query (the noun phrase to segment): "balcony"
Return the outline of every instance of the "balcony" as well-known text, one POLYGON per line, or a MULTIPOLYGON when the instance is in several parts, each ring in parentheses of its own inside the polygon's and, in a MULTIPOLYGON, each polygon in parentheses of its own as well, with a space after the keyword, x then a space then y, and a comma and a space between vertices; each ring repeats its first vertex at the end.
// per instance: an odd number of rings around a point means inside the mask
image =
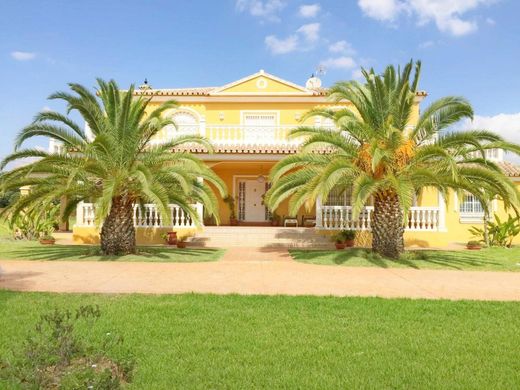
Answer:
POLYGON ((289 139, 288 136, 291 130, 298 126, 294 125, 266 126, 230 125, 208 125, 201 123, 200 125, 178 126, 176 130, 173 127, 164 129, 151 143, 156 145, 171 139, 179 135, 202 135, 211 141, 216 147, 229 146, 245 146, 249 145, 260 146, 282 146, 295 147, 302 143, 302 139, 289 139))
POLYGON ((215 126, 211 125, 206 127, 205 132, 206 137, 212 141, 215 145, 289 145, 299 145, 302 139, 288 139, 289 132, 296 126, 253 126, 231 125, 221 125, 215 126))

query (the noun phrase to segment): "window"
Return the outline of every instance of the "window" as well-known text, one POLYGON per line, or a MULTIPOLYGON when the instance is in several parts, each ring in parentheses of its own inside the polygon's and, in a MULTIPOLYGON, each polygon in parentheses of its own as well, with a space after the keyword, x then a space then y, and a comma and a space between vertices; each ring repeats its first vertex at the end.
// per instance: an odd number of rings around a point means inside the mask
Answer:
POLYGON ((243 112, 242 121, 243 119, 243 125, 250 127, 267 127, 276 126, 278 122, 278 117, 277 113, 273 112, 243 112))
POLYGON ((463 200, 460 204, 459 209, 461 218, 461 222, 465 222, 463 220, 465 217, 466 219, 471 218, 479 220, 482 219, 484 212, 482 205, 478 199, 474 195, 470 194, 465 194, 463 200))
POLYGON ((172 120, 176 123, 176 129, 171 129, 178 135, 190 135, 199 133, 199 124, 197 119, 191 112, 187 111, 178 111, 172 116, 172 120))
POLYGON ((334 188, 329 194, 328 198, 325 204, 327 205, 342 206, 351 206, 352 188, 350 187, 345 190, 345 189, 334 188))

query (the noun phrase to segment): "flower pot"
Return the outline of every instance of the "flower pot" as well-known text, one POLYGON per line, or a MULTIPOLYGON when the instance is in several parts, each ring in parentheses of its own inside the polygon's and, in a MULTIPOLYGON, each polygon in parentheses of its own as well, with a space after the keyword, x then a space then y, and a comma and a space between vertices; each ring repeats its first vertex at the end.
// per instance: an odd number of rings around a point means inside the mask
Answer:
POLYGON ((179 241, 177 243, 177 248, 186 248, 186 242, 182 241, 183 242, 179 241))
POLYGON ((52 239, 50 238, 46 239, 42 238, 40 239, 39 240, 40 244, 45 245, 53 245, 55 244, 55 240, 53 237, 52 239))
POLYGON ((341 242, 343 243, 340 243, 336 242, 335 245, 336 249, 339 250, 345 249, 345 243, 341 242))
POLYGON ((238 220, 235 218, 230 218, 230 225, 233 226, 238 226, 238 220))
POLYGON ((345 242, 344 243, 347 248, 354 247, 355 244, 355 240, 353 239, 349 240, 345 240, 345 242))
POLYGON ((167 241, 168 245, 176 245, 177 243, 177 232, 171 231, 172 232, 167 232, 167 241))
POLYGON ((479 245, 468 245, 466 246, 468 250, 480 250, 481 248, 481 246, 479 245))

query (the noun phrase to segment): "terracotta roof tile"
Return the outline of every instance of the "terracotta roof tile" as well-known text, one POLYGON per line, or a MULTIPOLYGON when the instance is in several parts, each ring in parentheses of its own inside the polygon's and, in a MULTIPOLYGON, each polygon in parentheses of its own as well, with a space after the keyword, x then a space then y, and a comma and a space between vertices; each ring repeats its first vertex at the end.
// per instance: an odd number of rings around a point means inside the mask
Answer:
POLYGON ((506 161, 501 161, 503 162, 498 162, 497 164, 507 176, 512 177, 520 177, 520 167, 510 162, 506 161))
POLYGON ((134 92, 135 95, 150 96, 156 95, 157 96, 206 96, 217 87, 198 87, 196 88, 187 88, 165 89, 139 89, 134 92))

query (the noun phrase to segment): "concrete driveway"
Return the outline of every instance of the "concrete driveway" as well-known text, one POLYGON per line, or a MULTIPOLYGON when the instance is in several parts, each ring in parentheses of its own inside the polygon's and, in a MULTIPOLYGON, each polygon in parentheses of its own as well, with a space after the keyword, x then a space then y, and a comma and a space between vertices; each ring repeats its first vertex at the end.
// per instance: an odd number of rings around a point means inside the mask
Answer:
POLYGON ((496 272, 404 269, 390 268, 329 266, 304 264, 293 261, 286 250, 260 250, 256 248, 231 248, 219 262, 195 263, 109 262, 0 260, 0 288, 21 291, 38 291, 80 293, 146 293, 161 294, 194 293, 287 295, 358 296, 370 297, 374 296, 390 298, 403 297, 411 298, 493 300, 520 301, 520 272, 496 272))

